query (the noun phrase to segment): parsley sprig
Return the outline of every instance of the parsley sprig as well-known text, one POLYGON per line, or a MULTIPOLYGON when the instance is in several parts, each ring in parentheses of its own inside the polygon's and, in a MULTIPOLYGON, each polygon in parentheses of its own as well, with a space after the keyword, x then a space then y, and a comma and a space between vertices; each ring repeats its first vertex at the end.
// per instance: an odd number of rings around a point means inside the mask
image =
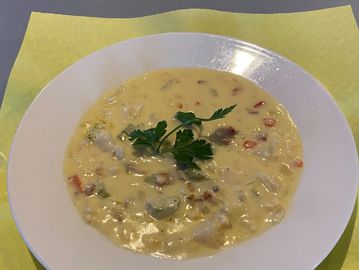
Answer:
POLYGON ((194 158, 205 160, 213 158, 213 152, 210 143, 203 139, 194 139, 193 131, 190 128, 192 124, 199 126, 204 122, 211 121, 223 118, 233 110, 237 105, 233 105, 223 109, 222 108, 216 111, 208 118, 202 118, 198 117, 192 112, 176 112, 175 119, 182 123, 167 133, 167 121, 159 121, 156 127, 144 130, 137 129, 129 134, 129 140, 133 141, 133 145, 141 145, 150 148, 154 155, 158 155, 170 152, 174 156, 175 160, 189 167, 199 169, 199 167, 193 162, 194 158), (176 138, 173 146, 162 151, 162 147, 167 138, 176 132, 176 138))

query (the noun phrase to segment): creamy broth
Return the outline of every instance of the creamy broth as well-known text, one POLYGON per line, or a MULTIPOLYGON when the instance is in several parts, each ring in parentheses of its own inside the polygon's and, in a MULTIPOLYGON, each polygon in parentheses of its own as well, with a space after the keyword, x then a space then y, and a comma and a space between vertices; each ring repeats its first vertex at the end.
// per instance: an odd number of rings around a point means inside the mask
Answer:
MULTIPOLYGON (((227 246, 232 246, 259 234, 278 223, 284 218, 294 193, 303 167, 301 143, 297 129, 285 108, 270 95, 247 80, 233 74, 207 69, 180 68, 157 71, 134 78, 115 89, 106 93, 86 112, 70 140, 64 162, 64 174, 70 195, 81 217, 116 244, 130 250, 159 257, 179 259, 207 256, 215 253, 227 246), (198 117, 209 118, 215 110, 238 104, 225 118, 202 123, 201 127, 192 126, 195 137, 204 139, 211 143, 214 155, 211 160, 194 160, 201 170, 183 168, 168 154, 154 156, 142 148, 135 148, 127 135, 135 129, 143 130, 154 127, 161 119, 168 122, 167 132, 180 124, 174 117, 177 111, 194 112, 198 117)), ((173 145, 175 139, 175 135, 169 137, 167 143, 173 145)))

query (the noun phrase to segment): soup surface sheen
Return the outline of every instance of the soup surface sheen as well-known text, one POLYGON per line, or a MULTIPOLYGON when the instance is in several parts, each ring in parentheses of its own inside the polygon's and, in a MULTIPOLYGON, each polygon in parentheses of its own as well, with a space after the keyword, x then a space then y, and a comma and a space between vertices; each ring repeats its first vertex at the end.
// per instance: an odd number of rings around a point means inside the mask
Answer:
MULTIPOLYGON (((296 188, 303 165, 301 144, 297 129, 285 108, 266 92, 247 80, 229 73, 206 69, 178 68, 156 71, 133 79, 113 90, 105 93, 84 115, 69 143, 64 163, 64 173, 70 195, 81 217, 116 244, 136 252, 166 258, 182 259, 212 255, 224 247, 235 245, 268 229, 283 219, 296 188), (198 117, 208 118, 218 109, 227 107, 238 104, 225 118, 203 123, 201 126, 191 125, 195 138, 202 138, 211 143, 214 155, 212 160, 194 160, 201 170, 189 169, 178 165, 171 154, 151 155, 146 149, 133 147, 128 135, 137 128, 142 130, 155 127, 160 120, 167 120, 167 132, 180 124, 174 117, 177 111, 194 112, 198 117)), ((172 134, 167 141, 167 148, 174 143, 176 135, 172 134)))

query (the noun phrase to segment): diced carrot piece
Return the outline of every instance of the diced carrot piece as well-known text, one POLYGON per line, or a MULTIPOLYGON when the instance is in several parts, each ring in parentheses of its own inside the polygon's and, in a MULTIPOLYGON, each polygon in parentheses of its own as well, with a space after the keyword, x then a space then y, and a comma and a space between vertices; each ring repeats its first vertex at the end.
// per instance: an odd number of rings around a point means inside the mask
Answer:
POLYGON ((243 146, 247 149, 251 149, 255 147, 258 143, 254 141, 248 140, 246 140, 243 144, 243 146))
POLYGON ((302 168, 304 165, 303 161, 301 159, 297 159, 293 161, 292 166, 298 168, 302 168))
POLYGON ((264 125, 270 127, 274 127, 277 121, 275 120, 277 119, 271 118, 264 118, 263 121, 264 125))
POLYGON ((82 193, 83 191, 82 183, 81 182, 78 176, 76 175, 74 175, 68 178, 69 182, 73 184, 76 190, 82 193))

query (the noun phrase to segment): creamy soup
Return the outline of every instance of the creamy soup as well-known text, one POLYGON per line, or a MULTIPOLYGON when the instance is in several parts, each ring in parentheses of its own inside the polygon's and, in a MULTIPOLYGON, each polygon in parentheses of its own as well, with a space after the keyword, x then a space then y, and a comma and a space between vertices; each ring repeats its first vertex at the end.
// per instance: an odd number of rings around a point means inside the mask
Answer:
POLYGON ((301 143, 297 129, 286 109, 270 95, 247 80, 229 73, 206 69, 180 68, 157 71, 134 78, 115 89, 104 94, 83 116, 69 143, 64 162, 64 174, 72 200, 83 220, 95 228, 116 244, 132 251, 164 258, 181 259, 212 255, 225 247, 232 246, 257 235, 279 223, 285 216, 296 188, 303 165, 301 143), (177 112, 194 112, 182 116, 208 119, 221 108, 228 108, 224 117, 210 121, 187 122, 168 136, 164 135, 183 123, 177 112), (146 139, 150 138, 156 147, 151 146, 146 139), (160 138, 164 140, 158 149, 160 138), (145 133, 149 136, 141 137, 145 133))

